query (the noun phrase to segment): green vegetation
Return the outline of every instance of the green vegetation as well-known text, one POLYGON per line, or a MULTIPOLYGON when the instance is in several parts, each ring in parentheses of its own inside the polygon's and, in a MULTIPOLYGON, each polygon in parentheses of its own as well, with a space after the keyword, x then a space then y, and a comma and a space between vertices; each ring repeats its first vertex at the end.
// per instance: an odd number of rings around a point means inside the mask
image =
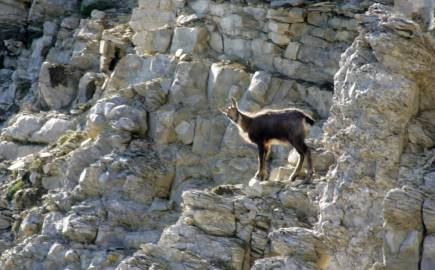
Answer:
POLYGON ((71 131, 67 131, 66 133, 59 137, 56 143, 59 146, 64 144, 68 142, 74 142, 81 141, 83 138, 82 134, 79 132, 71 131))
POLYGON ((7 198, 9 201, 12 200, 13 197, 16 192, 24 188, 25 188, 26 184, 22 179, 18 179, 9 184, 9 185, 7 189, 7 198))

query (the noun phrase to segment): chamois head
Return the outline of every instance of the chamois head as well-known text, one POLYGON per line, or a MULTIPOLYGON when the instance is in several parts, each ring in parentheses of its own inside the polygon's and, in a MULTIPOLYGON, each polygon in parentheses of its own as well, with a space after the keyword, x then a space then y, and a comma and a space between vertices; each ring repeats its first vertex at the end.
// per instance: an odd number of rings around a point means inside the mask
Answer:
POLYGON ((221 110, 221 112, 225 115, 232 121, 237 124, 240 112, 239 111, 237 102, 232 96, 231 98, 231 103, 225 110, 221 110))

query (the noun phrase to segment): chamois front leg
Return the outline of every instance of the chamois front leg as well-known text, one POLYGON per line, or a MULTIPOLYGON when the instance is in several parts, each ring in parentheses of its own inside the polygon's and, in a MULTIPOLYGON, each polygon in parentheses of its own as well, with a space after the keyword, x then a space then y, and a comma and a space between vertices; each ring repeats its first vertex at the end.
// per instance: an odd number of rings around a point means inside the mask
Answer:
POLYGON ((255 176, 257 178, 262 181, 266 179, 266 175, 267 173, 265 169, 265 165, 266 151, 267 151, 265 146, 263 143, 259 143, 257 144, 258 150, 258 170, 255 176))

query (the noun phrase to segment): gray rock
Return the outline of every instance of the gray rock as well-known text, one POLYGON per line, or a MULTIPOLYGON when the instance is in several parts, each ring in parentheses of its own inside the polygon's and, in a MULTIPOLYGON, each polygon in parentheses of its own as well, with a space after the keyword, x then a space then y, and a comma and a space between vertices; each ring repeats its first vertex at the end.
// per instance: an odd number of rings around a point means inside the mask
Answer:
POLYGON ((120 60, 109 80, 107 87, 110 90, 126 88, 130 85, 141 83, 156 78, 166 77, 171 76, 176 66, 175 60, 173 57, 165 55, 161 55, 141 57, 133 54, 128 54, 120 60))
POLYGON ((388 224, 389 227, 394 228, 401 230, 414 229, 418 231, 422 231, 422 211, 421 209, 423 200, 423 196, 420 191, 407 187, 400 189, 394 189, 388 192, 385 198, 384 203, 384 219, 388 224))
POLYGON ((15 140, 24 142, 30 139, 33 133, 39 130, 43 124, 44 120, 38 116, 22 114, 17 117, 14 123, 10 126, 3 130, 2 135, 11 138, 15 140))
POLYGON ((72 121, 59 118, 52 118, 45 122, 44 125, 37 132, 33 133, 29 140, 29 141, 39 143, 44 143, 49 144, 54 142, 62 135, 69 130, 73 130, 74 124, 72 121))
POLYGON ((204 27, 195 27, 191 28, 187 27, 176 27, 174 31, 174 35, 173 37, 170 51, 173 53, 180 49, 186 53, 201 53, 207 48, 208 36, 208 30, 204 27))
POLYGON ((56 18, 61 15, 68 15, 78 11, 78 0, 67 1, 69 0, 42 0, 40 1, 32 1, 31 7, 29 11, 28 18, 32 23, 41 24, 47 19, 56 18))
POLYGON ((240 38, 232 38, 225 36, 223 36, 223 45, 225 54, 233 58, 237 58, 247 60, 251 58, 252 52, 251 50, 252 42, 249 40, 244 39, 240 38))
POLYGON ((270 239, 271 247, 271 254, 283 256, 292 256, 299 259, 312 262, 323 266, 328 260, 328 252, 326 246, 322 241, 321 237, 314 231, 303 228, 293 227, 295 228, 284 228, 271 232, 268 237, 270 239))
POLYGON ((2 30, 2 39, 6 39, 13 36, 17 36, 17 31, 23 27, 24 27, 27 16, 28 10, 25 1, 4 0, 0 2, 0 8, 3 12, 0 16, 0 23, 2 30))
POLYGON ((39 232, 43 222, 43 217, 41 213, 35 212, 30 212, 23 220, 20 225, 19 230, 19 236, 25 238, 23 237, 28 237, 39 232))
POLYGON ((123 246, 127 248, 133 248, 137 249, 141 247, 143 245, 149 243, 157 243, 160 237, 160 231, 152 230, 148 230, 150 231, 144 231, 128 232, 123 241, 123 246))
POLYGON ((191 144, 193 143, 194 133, 195 126, 194 123, 190 123, 185 121, 183 121, 175 127, 175 131, 177 135, 177 139, 181 141, 183 143, 187 145, 191 144))
POLYGON ((144 97, 145 97, 145 104, 147 112, 152 112, 157 110, 163 105, 167 102, 167 99, 169 91, 169 86, 171 82, 171 79, 156 78, 146 82, 133 85, 133 89, 134 89, 136 93, 144 97))
POLYGON ((169 248, 167 247, 163 248, 156 245, 148 244, 142 246, 142 249, 133 256, 121 262, 115 270, 134 270, 139 268, 137 267, 165 267, 162 269, 187 269, 198 270, 211 268, 211 265, 204 259, 197 255, 187 251, 183 251, 173 248, 169 248))
POLYGON ((410 1, 398 0, 394 2, 394 8, 398 11, 413 19, 417 16, 421 16, 422 20, 421 24, 422 24, 424 28, 430 31, 434 29, 435 25, 434 13, 433 8, 433 2, 429 1, 420 0, 416 1, 410 1))
POLYGON ((171 43, 172 33, 172 29, 159 29, 151 31, 145 31, 137 32, 133 37, 133 42, 136 47, 137 54, 144 54, 163 53, 167 51, 171 43))
POLYGON ((4 211, 0 212, 0 229, 5 230, 5 229, 9 229, 11 227, 13 220, 11 213, 8 212, 3 210, 4 211))
MULTIPOLYGON (((255 72, 252 78, 249 86, 243 97, 243 98, 248 99, 249 99, 256 102, 261 105, 265 104, 266 98, 266 94, 269 87, 269 84, 271 80, 271 74, 262 71, 259 71, 255 72)), ((242 105, 242 109, 244 109, 243 107, 242 105)))
POLYGON ((96 217, 92 216, 80 216, 76 214, 71 214, 64 219, 64 225, 62 230, 62 234, 70 240, 79 242, 84 243, 93 243, 96 239, 98 230, 96 217))
POLYGON ((207 86, 207 82, 210 64, 203 61, 196 61, 188 62, 182 61, 177 65, 173 82, 170 90, 169 99, 170 103, 178 103, 199 110, 207 107, 207 94, 205 90, 207 86))
POLYGON ((192 152, 203 156, 207 156, 215 154, 219 151, 221 142, 225 131, 226 125, 226 121, 221 117, 214 119, 206 119, 199 117, 196 119, 196 123, 192 148, 192 152))
POLYGON ((159 246, 167 248, 174 248, 186 251, 189 251, 211 261, 216 261, 228 269, 241 270, 244 258, 244 254, 245 252, 241 241, 235 238, 220 237, 212 236, 202 233, 200 229, 179 223, 180 224, 173 225, 165 229, 158 243, 159 246))
POLYGON ((101 94, 101 90, 105 77, 103 74, 92 72, 87 72, 79 81, 77 97, 76 102, 79 103, 84 103, 92 99, 97 97, 101 94))
POLYGON ((82 0, 80 4, 80 11, 86 15, 92 14, 91 13, 91 11, 95 9, 102 10, 117 7, 117 1, 113 0, 82 0))
POLYGON ((299 84, 298 83, 297 88, 300 95, 303 100, 313 107, 320 117, 325 119, 328 118, 330 109, 332 102, 332 97, 333 93, 329 91, 321 89, 315 86, 313 86, 306 88, 299 84))
POLYGON ((208 81, 207 92, 208 96, 209 104, 211 110, 217 112, 219 107, 225 107, 228 103, 231 96, 236 97, 234 98, 240 97, 247 87, 250 81, 250 77, 249 74, 239 67, 235 65, 223 65, 219 63, 215 63, 211 65, 208 81), (240 89, 239 91, 234 92, 235 89, 240 89), (232 94, 230 90, 233 90, 232 94))
POLYGON ((130 26, 135 32, 147 31, 151 31, 159 29, 164 27, 173 26, 175 23, 175 14, 173 11, 169 11, 152 9, 139 9, 134 9, 131 17, 130 26))
POLYGON ((166 108, 162 107, 162 108, 156 111, 149 114, 149 135, 156 143, 161 144, 167 144, 175 141, 176 139, 175 129, 173 121, 174 121, 174 116, 176 112, 174 108, 166 108))
POLYGON ((60 237, 63 229, 63 221, 64 215, 60 212, 50 212, 44 217, 43 226, 42 224, 41 234, 44 235, 52 237, 60 237))
POLYGON ((252 270, 308 270, 315 270, 320 269, 313 263, 307 262, 291 257, 277 256, 256 260, 254 264, 251 269, 252 270))
POLYGON ((435 202, 432 198, 428 198, 424 200, 423 205, 422 213, 424 226, 428 234, 434 234, 435 232, 435 202))
POLYGON ((435 266, 435 256, 434 258, 435 250, 435 236, 433 235, 429 235, 424 238, 423 251, 421 262, 421 270, 429 270, 434 268, 435 266))
POLYGON ((65 66, 48 62, 44 62, 41 67, 39 78, 39 91, 44 103, 51 109, 60 109, 64 108, 70 104, 73 100, 77 92, 76 85, 74 82, 74 78, 71 77, 70 72, 65 66))
POLYGON ((230 236, 234 235, 236 227, 235 217, 233 213, 233 204, 230 200, 215 194, 198 191, 189 191, 183 193, 182 197, 184 202, 185 210, 184 212, 185 218, 189 218, 193 219, 193 224, 203 230, 208 234, 220 236, 230 236))
POLYGON ((223 34, 233 37, 240 37, 248 39, 252 39, 257 37, 259 34, 258 28, 260 30, 259 23, 255 18, 255 17, 248 13, 244 12, 240 12, 236 14, 230 14, 221 18, 219 21, 219 25, 222 30, 223 34))
POLYGON ((98 228, 98 232, 95 240, 95 244, 108 248, 119 248, 123 247, 123 242, 127 234, 127 233, 123 227, 114 227, 107 225, 102 224, 98 228))

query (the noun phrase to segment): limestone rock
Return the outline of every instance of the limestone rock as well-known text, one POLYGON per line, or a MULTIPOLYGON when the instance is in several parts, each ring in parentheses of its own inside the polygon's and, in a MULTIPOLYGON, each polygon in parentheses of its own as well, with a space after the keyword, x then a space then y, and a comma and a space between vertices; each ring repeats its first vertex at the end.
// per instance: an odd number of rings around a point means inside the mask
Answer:
POLYGON ((163 105, 167 102, 168 94, 171 81, 170 79, 161 78, 157 78, 144 82, 146 83, 140 83, 133 85, 134 91, 145 98, 145 104, 147 112, 152 112, 157 110, 163 105))
POLYGON ((173 108, 162 108, 150 113, 149 122, 150 120, 149 127, 150 136, 154 139, 156 143, 161 144, 167 144, 172 142, 176 140, 175 128, 173 123, 174 119, 175 111, 173 108))
POLYGON ((232 202, 220 196, 214 194, 197 191, 192 191, 188 192, 184 192, 182 196, 184 201, 184 205, 186 208, 184 215, 193 219, 193 224, 203 230, 208 234, 220 236, 232 236, 235 232, 236 226, 235 217, 233 213, 233 206, 232 202))
POLYGON ((414 229, 422 232, 422 225, 421 221, 423 217, 421 215, 422 211, 421 210, 423 198, 422 194, 418 191, 410 188, 405 187, 404 189, 394 189, 388 192, 385 198, 384 205, 384 218, 387 223, 389 227, 395 228, 403 230, 410 229, 414 229))
POLYGON ((0 213, 0 227, 2 230, 9 229, 11 227, 13 220, 13 219, 10 213, 6 212, 7 211, 3 211, 1 212, 0 213))
POLYGON ((264 104, 266 100, 266 94, 269 87, 269 84, 271 80, 271 76, 269 73, 265 72, 257 71, 253 76, 251 80, 250 84, 246 92, 245 93, 245 98, 250 99, 258 103, 259 104, 264 104))
POLYGON ((73 122, 69 120, 66 120, 58 118, 52 118, 45 122, 44 125, 37 132, 33 133, 29 141, 33 142, 50 144, 55 141, 62 135, 69 130, 73 130, 73 122))
POLYGON ((199 61, 185 62, 183 61, 178 63, 170 91, 169 100, 172 103, 179 103, 185 106, 189 106, 196 109, 206 108, 207 102, 207 94, 205 90, 207 86, 207 81, 209 70, 209 65, 207 62, 199 61))
POLYGON ((244 92, 248 85, 250 80, 249 74, 243 70, 236 66, 227 65, 223 65, 218 63, 214 63, 211 67, 208 79, 207 91, 210 109, 214 111, 217 111, 219 107, 224 107, 229 101, 229 97, 239 97, 244 92))
POLYGON ((206 28, 202 27, 196 27, 192 28, 186 27, 176 27, 174 31, 174 35, 172 40, 171 49, 170 49, 173 53, 180 49, 186 53, 202 53, 206 48, 208 40, 208 33, 206 28))
POLYGON ((432 199, 427 198, 429 199, 425 199, 423 203, 423 207, 422 212, 424 225, 426 230, 428 234, 434 234, 435 232, 435 201, 432 199))
POLYGON ((15 140, 20 141, 25 141, 29 140, 33 133, 39 130, 43 124, 43 119, 37 116, 31 115, 19 115, 13 124, 5 129, 2 133, 3 136, 9 137, 15 140))
POLYGON ((184 143, 184 144, 188 145, 192 143, 193 143, 194 133, 194 123, 190 123, 185 121, 182 121, 180 124, 175 127, 175 131, 177 135, 177 139, 184 143))
POLYGON ((433 235, 429 235, 424 238, 423 251, 421 262, 421 269, 423 270, 427 270, 431 269, 435 267, 435 258, 433 254, 434 254, 435 242, 435 236, 433 235))
POLYGON ((273 270, 271 269, 278 270, 315 270, 320 269, 313 263, 307 262, 291 257, 277 256, 256 260, 254 264, 250 270, 273 270))
POLYGON ((152 79, 166 77, 174 72, 176 65, 174 57, 164 55, 148 56, 141 57, 134 54, 128 54, 120 60, 109 80, 107 87, 112 90, 126 88, 130 85, 141 83, 152 79))
POLYGON ((20 225, 19 232, 20 236, 23 237, 27 237, 34 234, 38 233, 38 231, 41 227, 43 221, 42 216, 40 213, 34 212, 30 212, 23 220, 20 225))
POLYGON ((233 269, 238 270, 242 269, 244 254, 244 249, 241 241, 235 238, 220 237, 208 235, 201 232, 201 230, 194 227, 182 224, 178 224, 168 227, 170 228, 165 229, 157 245, 167 248, 175 248, 186 251, 189 251, 202 257, 210 261, 214 261, 229 269, 233 269))
POLYGON ((192 150, 193 153, 205 156, 216 154, 219 151, 221 142, 225 131, 226 123, 222 118, 210 119, 206 119, 199 117, 196 120, 196 122, 192 150))
POLYGON ((79 103, 84 103, 94 98, 99 96, 101 93, 101 88, 105 78, 103 74, 92 72, 87 72, 79 81, 77 97, 76 102, 79 103))
POLYGON ((433 7, 433 2, 421 0, 417 1, 413 1, 396 0, 394 3, 394 8, 398 11, 404 14, 408 17, 415 20, 420 23, 421 23, 423 27, 429 30, 433 30, 435 26, 435 23, 433 7), (422 21, 423 22, 419 22, 418 17, 421 17, 422 21))
POLYGON ((275 255, 286 256, 293 256, 302 260, 316 263, 322 266, 328 259, 327 250, 320 237, 315 233, 317 232, 308 229, 293 227, 295 228, 284 228, 271 232, 268 237, 271 243, 271 253, 275 255))
POLYGON ((75 0, 71 1, 65 0, 56 0, 52 1, 46 0, 42 0, 40 1, 33 1, 28 15, 31 22, 36 24, 44 22, 48 18, 54 18, 60 15, 68 15, 78 11, 78 2, 80 1, 75 0))
POLYGON ((172 29, 168 29, 162 28, 164 29, 159 29, 152 31, 143 31, 136 33, 133 37, 133 43, 135 44, 138 54, 150 54, 160 52, 158 53, 163 53, 167 51, 171 42, 172 34, 172 29))
POLYGON ((62 230, 62 234, 71 240, 84 243, 92 243, 96 239, 98 227, 97 229, 97 221, 95 217, 91 216, 80 216, 72 214, 74 215, 67 216, 64 221, 64 226, 62 230))
POLYGON ((2 30, 2 41, 17 34, 16 30, 18 30, 24 26, 27 15, 28 9, 25 4, 25 1, 20 1, 6 0, 0 2, 0 9, 4 11, 2 13, 0 16, 0 23, 2 30))
POLYGON ((75 96, 77 91, 74 79, 71 75, 70 71, 65 66, 48 62, 44 62, 41 68, 39 78, 39 90, 44 103, 50 108, 55 109, 60 109, 64 108, 70 104, 75 96))
POLYGON ((391 190, 387 195, 384 202, 384 218, 386 222, 385 227, 386 230, 384 238, 385 265, 389 268, 394 269, 403 269, 404 267, 410 269, 418 269, 418 255, 423 235, 422 236, 423 225, 421 221, 423 217, 421 216, 422 210, 422 194, 418 191, 406 187, 400 190, 398 189, 391 190), (396 203, 400 201, 400 206, 396 203))
POLYGON ((171 269, 186 268, 196 270, 206 269, 212 266, 207 261, 199 256, 190 252, 167 247, 163 248, 152 244, 147 244, 142 246, 142 250, 135 253, 133 257, 127 259, 120 263, 116 270, 133 270, 139 267, 158 267, 164 269, 171 269))
POLYGON ((159 29, 164 27, 173 26, 175 23, 175 15, 173 11, 161 11, 157 9, 139 9, 134 9, 131 17, 130 26, 135 32, 147 31, 151 31, 159 29))

